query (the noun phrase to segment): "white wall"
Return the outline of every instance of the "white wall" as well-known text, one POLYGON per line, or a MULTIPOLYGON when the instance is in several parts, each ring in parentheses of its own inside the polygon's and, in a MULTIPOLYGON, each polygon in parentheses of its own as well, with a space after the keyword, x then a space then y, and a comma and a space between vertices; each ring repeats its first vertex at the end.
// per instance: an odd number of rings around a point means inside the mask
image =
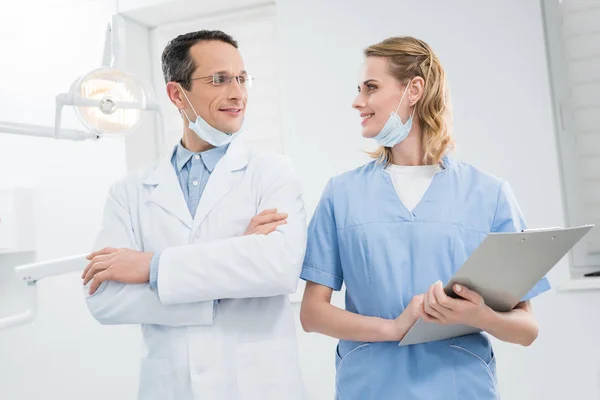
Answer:
MULTIPOLYGON (((360 151, 370 146, 361 138, 358 113, 351 109, 364 47, 391 35, 411 35, 429 41, 445 65, 453 98, 456 137, 459 147, 455 156, 505 179, 511 183, 531 227, 563 226, 563 212, 540 6, 537 0, 509 0, 489 2, 470 0, 443 2, 430 0, 412 1, 303 0, 279 0, 278 5, 280 46, 282 50, 286 152, 292 157, 304 180, 307 206, 313 209, 329 176, 359 165, 366 160, 360 151)), ((596 305, 600 303, 598 292, 564 294, 553 290, 533 302, 542 329, 538 340, 530 349, 496 343, 501 394, 507 399, 596 399, 600 397, 599 382, 600 347, 595 339, 600 331, 600 318, 596 305)), ((334 341, 301 333, 300 347, 305 378, 314 399, 332 398, 333 385, 334 341)), ((554 287, 568 277, 568 265, 564 259, 548 276, 554 287)))
MULTIPOLYGON (((139 348, 124 347, 121 343, 137 343, 138 329, 134 327, 120 328, 104 328, 91 318, 85 306, 78 273, 42 280, 39 285, 39 317, 30 325, 0 332, 0 399, 36 400, 41 399, 135 399, 139 348)), ((11 2, 10 8, 3 6, 0 15, 0 46, 2 53, 0 60, 0 120, 53 126, 54 120, 54 95, 68 90, 72 81, 80 75, 100 66, 103 48, 104 31, 113 9, 108 2, 64 0, 49 2, 42 0, 11 2)), ((34 189, 37 260, 43 260, 89 252, 98 226, 108 186, 125 172, 125 152, 123 139, 83 143, 24 137, 0 133, 0 186, 23 185, 34 189)), ((72 110, 65 110, 65 127, 80 128, 72 110)))

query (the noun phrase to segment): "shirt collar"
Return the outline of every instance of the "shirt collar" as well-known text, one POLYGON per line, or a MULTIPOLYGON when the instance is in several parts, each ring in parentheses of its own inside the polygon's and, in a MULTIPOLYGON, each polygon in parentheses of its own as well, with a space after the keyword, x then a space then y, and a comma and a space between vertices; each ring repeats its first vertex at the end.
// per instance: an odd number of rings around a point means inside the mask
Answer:
POLYGON ((190 159, 195 154, 187 149, 179 142, 176 147, 174 157, 175 155, 175 163, 177 171, 179 173, 190 159))
POLYGON ((208 150, 201 153, 200 154, 207 169, 211 174, 217 164, 227 151, 229 144, 208 150))
POLYGON ((176 147, 175 152, 175 157, 177 172, 180 172, 183 168, 190 160, 194 155, 199 154, 202 158, 204 164, 208 171, 212 173, 217 163, 227 151, 229 144, 223 146, 210 149, 203 152, 195 153, 187 149, 179 142, 176 147))

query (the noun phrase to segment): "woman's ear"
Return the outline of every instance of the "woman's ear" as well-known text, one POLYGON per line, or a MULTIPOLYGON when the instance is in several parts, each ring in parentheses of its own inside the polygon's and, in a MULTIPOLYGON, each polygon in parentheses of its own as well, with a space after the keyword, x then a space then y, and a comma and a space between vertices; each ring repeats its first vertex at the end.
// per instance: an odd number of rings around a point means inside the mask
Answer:
POLYGON ((414 106, 420 99, 423 95, 425 82, 423 78, 417 76, 412 79, 410 85, 408 93, 408 97, 410 106, 414 106))

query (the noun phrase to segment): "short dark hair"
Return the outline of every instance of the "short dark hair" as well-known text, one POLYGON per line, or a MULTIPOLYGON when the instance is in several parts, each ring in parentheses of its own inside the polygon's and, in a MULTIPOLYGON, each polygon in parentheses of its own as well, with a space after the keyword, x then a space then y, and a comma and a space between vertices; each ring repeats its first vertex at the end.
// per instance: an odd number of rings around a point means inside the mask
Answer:
POLYGON ((193 59, 190 55, 189 50, 192 46, 202 41, 219 41, 230 44, 237 49, 238 45, 232 36, 218 30, 200 30, 202 31, 192 32, 178 36, 169 42, 163 51, 161 59, 164 79, 166 83, 173 81, 181 84, 186 90, 190 90, 191 86, 191 76, 197 67, 193 59))

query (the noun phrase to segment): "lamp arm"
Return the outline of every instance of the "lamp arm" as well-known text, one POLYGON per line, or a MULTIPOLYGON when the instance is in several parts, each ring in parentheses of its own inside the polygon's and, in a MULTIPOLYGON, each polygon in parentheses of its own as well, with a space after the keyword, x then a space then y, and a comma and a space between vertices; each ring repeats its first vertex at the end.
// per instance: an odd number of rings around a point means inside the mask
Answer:
POLYGON ((0 331, 18 326, 27 324, 34 320, 37 315, 38 302, 37 289, 36 284, 38 280, 45 278, 82 270, 88 262, 85 255, 77 255, 53 260, 22 265, 15 268, 15 272, 18 278, 22 279, 27 284, 27 292, 29 307, 25 312, 8 317, 0 318, 0 331))
POLYGON ((15 268, 16 276, 27 283, 34 283, 41 279, 82 270, 89 262, 86 258, 86 254, 73 256, 46 261, 22 265, 15 268))
POLYGON ((29 309, 22 313, 12 316, 0 318, 0 331, 18 326, 27 324, 34 320, 37 314, 37 305, 38 301, 37 296, 37 289, 35 283, 29 283, 27 286, 27 293, 29 305, 29 309))

